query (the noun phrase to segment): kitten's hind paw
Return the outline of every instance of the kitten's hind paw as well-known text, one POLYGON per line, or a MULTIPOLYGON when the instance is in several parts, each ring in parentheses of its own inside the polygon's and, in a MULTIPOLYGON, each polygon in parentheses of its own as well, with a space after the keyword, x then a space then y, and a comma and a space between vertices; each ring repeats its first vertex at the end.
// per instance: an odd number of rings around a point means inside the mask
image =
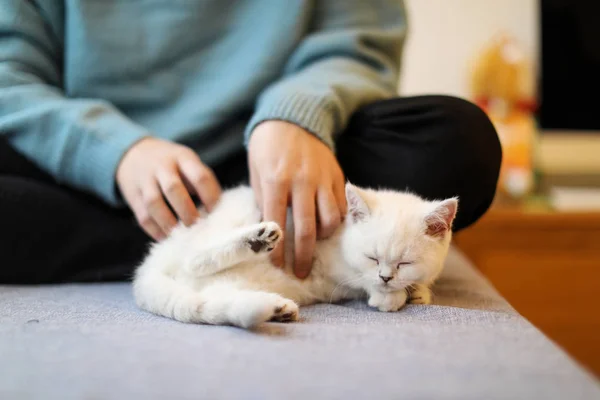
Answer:
POLYGON ((292 322, 298 320, 299 310, 298 306, 292 301, 284 298, 280 305, 275 306, 273 310, 273 314, 270 320, 276 322, 292 322))
POLYGON ((273 222, 264 222, 257 225, 253 231, 247 236, 246 243, 254 253, 265 252, 269 252, 273 250, 281 239, 283 235, 282 232, 277 223, 273 222))
POLYGON ((249 291, 243 293, 243 296, 238 297, 236 304, 237 308, 237 316, 234 324, 246 328, 250 328, 267 321, 284 322, 296 321, 298 319, 299 309, 296 303, 277 294, 264 292, 255 292, 249 291))

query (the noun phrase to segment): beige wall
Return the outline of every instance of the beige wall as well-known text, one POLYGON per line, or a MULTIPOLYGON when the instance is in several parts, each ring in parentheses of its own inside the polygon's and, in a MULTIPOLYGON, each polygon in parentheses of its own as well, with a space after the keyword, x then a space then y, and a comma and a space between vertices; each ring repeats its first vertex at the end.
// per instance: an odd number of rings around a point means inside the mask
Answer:
POLYGON ((468 97, 468 70, 469 60, 493 35, 502 30, 508 31, 522 43, 524 49, 532 58, 533 62, 537 64, 538 38, 538 0, 405 0, 409 19, 409 36, 403 60, 403 70, 400 85, 401 94, 442 93, 468 97))
MULTIPOLYGON (((469 98, 468 77, 469 62, 479 49, 494 35, 504 29, 518 40, 537 68, 539 15, 538 8, 538 0, 405 0, 409 19, 409 37, 406 45, 399 89, 402 95, 429 94, 433 93, 454 95, 469 98)), ((562 135, 542 135, 540 142, 539 162, 542 171, 552 174, 600 174, 600 134, 584 135, 569 133, 562 135)))

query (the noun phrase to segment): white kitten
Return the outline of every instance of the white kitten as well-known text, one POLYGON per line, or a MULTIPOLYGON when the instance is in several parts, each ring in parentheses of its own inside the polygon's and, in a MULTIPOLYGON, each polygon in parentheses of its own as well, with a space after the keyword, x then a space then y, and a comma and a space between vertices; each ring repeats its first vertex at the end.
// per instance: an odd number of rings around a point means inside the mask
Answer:
POLYGON ((179 225, 168 238, 152 247, 148 256, 136 272, 133 284, 135 300, 139 307, 153 313, 185 322, 232 325, 249 328, 266 321, 293 321, 298 319, 298 306, 367 297, 369 305, 383 311, 398 311, 408 301, 428 305, 431 297, 429 287, 441 272, 451 239, 451 228, 457 209, 457 198, 430 202, 408 193, 363 189, 347 184, 348 213, 344 222, 331 238, 317 242, 311 275, 305 280, 296 279, 291 271, 293 252, 293 227, 289 223, 285 243, 287 267, 279 270, 269 262, 269 253, 284 236, 275 222, 263 222, 251 188, 243 186, 226 191, 213 211, 190 227, 179 225))

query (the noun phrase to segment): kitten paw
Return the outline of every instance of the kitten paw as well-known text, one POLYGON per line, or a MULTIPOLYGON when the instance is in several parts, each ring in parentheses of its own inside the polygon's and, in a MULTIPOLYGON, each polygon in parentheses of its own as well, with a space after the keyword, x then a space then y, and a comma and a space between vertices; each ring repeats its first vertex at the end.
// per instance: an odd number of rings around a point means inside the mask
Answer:
POLYGON ((239 311, 236 325, 246 328, 250 328, 267 321, 286 322, 296 321, 298 319, 299 309, 296 303, 277 294, 264 292, 246 292, 238 300, 239 311))
POLYGON ((408 304, 416 304, 427 305, 431 304, 432 300, 432 295, 431 290, 427 287, 423 285, 418 284, 413 286, 413 287, 409 289, 409 293, 408 304))
POLYGON ((269 252, 273 250, 281 239, 283 235, 282 232, 277 223, 273 222, 263 222, 258 225, 253 232, 249 234, 245 242, 254 253, 265 252, 269 252))
POLYGON ((401 290, 394 292, 388 293, 384 293, 376 292, 370 295, 368 302, 369 307, 377 308, 379 311, 386 312, 394 312, 400 310, 406 303, 407 298, 407 294, 405 290, 401 290))
POLYGON ((278 305, 273 308, 273 314, 269 321, 280 322, 292 322, 298 320, 299 312, 299 308, 296 303, 292 301, 287 299, 283 299, 283 301, 278 305))

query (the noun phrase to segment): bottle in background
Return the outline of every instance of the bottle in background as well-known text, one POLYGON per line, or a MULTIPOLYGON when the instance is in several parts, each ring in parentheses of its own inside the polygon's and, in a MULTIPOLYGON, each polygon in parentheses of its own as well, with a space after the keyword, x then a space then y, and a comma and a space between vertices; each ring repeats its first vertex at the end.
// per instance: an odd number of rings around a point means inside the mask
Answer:
POLYGON ((471 92, 474 100, 488 115, 495 126, 500 138, 503 150, 503 159, 498 186, 497 203, 509 203, 520 202, 535 191, 536 185, 535 156, 537 134, 538 130, 534 114, 536 103, 534 75, 531 62, 517 42, 507 34, 499 34, 476 58, 471 74, 471 92))

